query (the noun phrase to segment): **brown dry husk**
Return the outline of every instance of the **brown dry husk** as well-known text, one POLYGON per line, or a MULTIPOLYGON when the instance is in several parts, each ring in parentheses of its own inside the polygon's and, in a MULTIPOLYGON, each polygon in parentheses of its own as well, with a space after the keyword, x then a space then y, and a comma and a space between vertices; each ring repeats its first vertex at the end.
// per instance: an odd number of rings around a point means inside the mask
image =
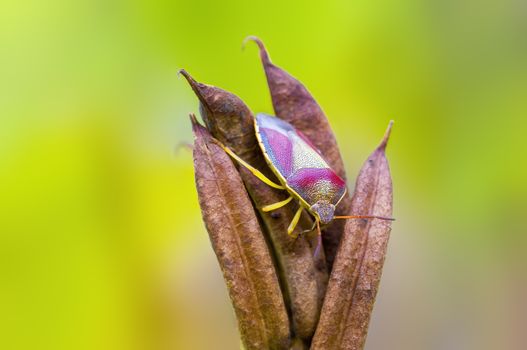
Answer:
MULTIPOLYGON (((267 165, 255 138, 252 112, 240 98, 231 93, 213 86, 198 82, 185 71, 181 70, 200 102, 200 111, 206 127, 202 127, 193 118, 193 129, 195 134, 194 157, 196 181, 202 214, 227 285, 238 321, 243 344, 248 349, 362 349, 366 339, 369 321, 379 284, 391 226, 391 222, 377 219, 359 220, 336 220, 323 230, 324 253, 314 256, 316 237, 300 233, 312 226, 312 220, 305 212, 294 234, 300 236, 296 240, 287 235, 287 228, 297 208, 293 202, 271 213, 265 213, 259 208, 286 199, 287 193, 265 185, 245 168, 233 163, 217 142, 221 142, 272 180, 277 180, 267 165), (328 286, 328 266, 332 268, 328 286)), ((280 68, 272 64, 263 43, 256 37, 248 37, 258 44, 276 115, 290 122, 310 140, 339 175, 345 179, 344 167, 336 141, 326 117, 307 89, 297 80, 280 68)), ((353 197, 347 195, 338 206, 336 215, 373 215, 389 217, 392 211, 392 184, 385 152, 391 123, 382 143, 366 161, 358 177, 353 197)))

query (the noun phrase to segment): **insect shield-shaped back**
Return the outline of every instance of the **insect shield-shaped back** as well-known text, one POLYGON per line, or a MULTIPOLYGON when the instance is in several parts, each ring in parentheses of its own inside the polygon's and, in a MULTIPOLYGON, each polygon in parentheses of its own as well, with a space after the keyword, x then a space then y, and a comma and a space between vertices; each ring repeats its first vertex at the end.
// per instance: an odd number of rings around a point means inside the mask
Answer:
POLYGON ((257 136, 266 159, 270 167, 291 194, 295 196, 305 208, 309 210, 321 223, 326 224, 332 221, 336 207, 346 192, 346 184, 328 164, 308 139, 287 122, 272 116, 259 113, 256 117, 256 128, 257 136))

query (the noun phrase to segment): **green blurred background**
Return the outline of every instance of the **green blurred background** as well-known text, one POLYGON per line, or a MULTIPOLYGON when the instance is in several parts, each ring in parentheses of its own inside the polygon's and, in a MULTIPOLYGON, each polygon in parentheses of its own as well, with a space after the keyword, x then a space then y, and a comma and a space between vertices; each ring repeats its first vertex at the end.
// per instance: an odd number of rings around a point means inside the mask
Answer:
POLYGON ((332 122, 351 180, 381 137, 390 118, 396 121, 388 151, 395 189, 394 223, 388 256, 366 348, 370 349, 524 349, 527 343, 526 186, 527 80, 527 5, 519 0, 488 1, 268 1, 264 2, 136 1, 1 1, 0 8, 0 349, 239 349, 235 321, 224 285, 201 220, 195 191, 190 151, 175 146, 192 140, 187 113, 197 111, 197 101, 184 80, 176 78, 178 68, 186 68, 197 79, 237 93, 254 111, 272 112, 269 94, 254 44, 241 51, 241 42, 246 35, 258 35, 267 45, 273 61, 297 77, 312 91, 332 122))

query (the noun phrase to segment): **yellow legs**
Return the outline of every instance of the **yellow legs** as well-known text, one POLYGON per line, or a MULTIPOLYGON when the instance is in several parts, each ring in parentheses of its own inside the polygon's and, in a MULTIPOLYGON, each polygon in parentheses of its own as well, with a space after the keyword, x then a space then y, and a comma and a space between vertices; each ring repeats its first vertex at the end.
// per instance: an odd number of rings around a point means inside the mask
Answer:
MULTIPOLYGON (((258 170, 250 165, 238 156, 231 150, 220 142, 216 142, 219 146, 223 148, 225 152, 235 160, 241 165, 248 169, 251 173, 263 182, 272 187, 278 189, 286 189, 284 186, 277 184, 268 178, 262 173, 258 170)), ((288 198, 282 201, 272 204, 263 207, 262 210, 265 212, 273 211, 282 207, 289 203, 294 197, 290 196, 288 198)), ((288 228, 288 234, 291 236, 293 232, 299 221, 303 208, 300 202, 299 207, 292 220, 288 228)))
POLYGON ((275 183, 268 178, 262 173, 258 170, 247 163, 242 159, 238 156, 231 150, 227 147, 222 144, 218 141, 217 144, 224 149, 224 151, 241 165, 248 169, 249 171, 259 179, 268 185, 274 188, 279 189, 284 189, 285 191, 285 187, 281 185, 275 183))

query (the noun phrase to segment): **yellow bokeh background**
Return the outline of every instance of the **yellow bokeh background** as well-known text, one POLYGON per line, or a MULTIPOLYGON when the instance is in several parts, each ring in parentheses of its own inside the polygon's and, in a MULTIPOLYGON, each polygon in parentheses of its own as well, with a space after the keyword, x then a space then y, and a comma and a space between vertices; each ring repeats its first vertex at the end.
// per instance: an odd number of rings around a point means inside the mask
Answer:
POLYGON ((266 43, 273 61, 301 80, 321 104, 333 126, 346 163, 349 178, 354 179, 362 163, 380 139, 390 118, 396 121, 388 151, 394 182, 394 226, 366 349, 524 349, 527 343, 526 205, 527 187, 527 12, 523 1, 274 1, 257 2, 157 1, 3 1, 0 5, 0 349, 238 349, 236 324, 223 281, 200 217, 194 185, 191 153, 179 145, 193 141, 187 113, 197 111, 197 101, 184 80, 176 78, 178 68, 185 68, 197 79, 237 93, 255 112, 272 112, 270 98, 254 44, 241 51, 241 42, 246 35, 258 35, 266 43))

